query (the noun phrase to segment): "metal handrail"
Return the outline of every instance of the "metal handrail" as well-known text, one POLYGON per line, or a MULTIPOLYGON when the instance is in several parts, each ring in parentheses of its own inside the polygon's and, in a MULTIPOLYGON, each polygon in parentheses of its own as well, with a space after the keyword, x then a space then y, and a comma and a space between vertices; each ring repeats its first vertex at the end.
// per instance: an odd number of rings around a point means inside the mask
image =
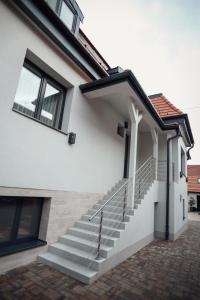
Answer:
POLYGON ((144 166, 146 165, 148 161, 149 161, 153 158, 152 154, 140 167, 136 170, 136 174, 138 174, 143 167, 144 166))
MULTIPOLYGON (((123 183, 111 197, 95 212, 92 216, 87 219, 90 221, 91 221, 100 213, 99 233, 98 238, 97 254, 95 259, 97 260, 101 259, 100 253, 101 243, 102 234, 103 220, 104 209, 109 202, 117 195, 125 188, 124 191, 125 193, 123 199, 123 208, 122 219, 124 223, 125 218, 126 208, 129 191, 128 193, 128 186, 131 179, 132 178, 129 178, 123 183)), ((118 198, 119 199, 122 195, 118 198)))
POLYGON ((122 190, 124 186, 126 186, 129 181, 130 180, 127 180, 112 196, 101 206, 103 207, 101 207, 87 220, 91 221, 93 220, 95 216, 99 214, 110 201, 122 190))

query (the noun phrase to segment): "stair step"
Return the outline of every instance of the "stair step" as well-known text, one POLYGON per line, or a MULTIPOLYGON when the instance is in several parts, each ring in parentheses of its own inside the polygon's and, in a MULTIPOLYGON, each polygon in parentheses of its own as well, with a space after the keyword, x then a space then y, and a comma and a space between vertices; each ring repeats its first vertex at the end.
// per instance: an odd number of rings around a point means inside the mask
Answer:
MULTIPOLYGON (((114 200, 110 200, 108 204, 106 205, 111 205, 117 207, 122 207, 122 209, 124 205, 123 201, 123 197, 122 199, 114 200)), ((105 204, 107 200, 106 199, 104 200, 105 199, 98 201, 98 204, 103 205, 105 204)))
MULTIPOLYGON (((97 241, 99 236, 97 231, 96 233, 91 231, 86 230, 74 227, 72 227, 68 229, 67 233, 68 233, 75 236, 86 239, 86 240, 95 241, 95 242, 97 241)), ((101 239, 101 243, 111 247, 113 247, 115 242, 118 239, 113 237, 112 237, 108 235, 103 235, 102 233, 101 239)))
POLYGON ((73 262, 84 266, 94 270, 97 271, 99 271, 99 267, 102 261, 106 260, 102 258, 101 260, 95 260, 96 254, 92 255, 86 252, 59 242, 58 242, 48 247, 49 252, 59 256, 65 259, 69 260, 73 262))
MULTIPOLYGON (((108 218, 114 220, 121 221, 122 223, 123 219, 123 214, 114 213, 105 211, 104 212, 103 214, 105 218, 108 218)), ((92 216, 96 211, 95 209, 89 209, 88 211, 88 215, 92 216)), ((130 219, 130 216, 125 215, 125 220, 127 223, 130 219)))
MULTIPOLYGON (((103 225, 106 225, 113 228, 124 229, 125 229, 125 223, 118 221, 113 220, 105 218, 103 218, 103 225)), ((100 217, 98 216, 92 219, 91 223, 100 224, 100 217)), ((83 215, 81 219, 85 221, 91 222, 89 220, 90 216, 88 215, 83 215)))
MULTIPOLYGON (((58 242, 63 243, 69 246, 88 252, 89 255, 95 255, 97 250, 98 243, 96 242, 89 241, 72 235, 67 234, 60 237, 59 236, 58 242)), ((113 248, 103 245, 101 245, 100 253, 101 257, 105 258, 108 256, 108 252, 113 248)))
POLYGON ((79 264, 73 262, 69 260, 63 258, 55 254, 53 254, 48 252, 44 254, 43 254, 38 257, 39 261, 48 265, 55 268, 60 271, 71 276, 76 279, 88 284, 92 281, 97 273, 96 271, 83 266, 79 264))
MULTIPOLYGON (((104 207, 104 211, 107 211, 108 212, 121 214, 123 213, 123 209, 122 207, 118 207, 112 206, 109 202, 109 205, 107 205, 104 207)), ((126 208, 126 215, 134 215, 134 211, 132 209, 128 208, 126 208)), ((102 207, 102 205, 96 204, 93 207, 93 209, 97 210, 98 209, 102 207)))
MULTIPOLYGON (((82 220, 75 222, 74 227, 82 229, 85 229, 94 233, 100 232, 99 231, 99 225, 94 223, 86 222, 82 220)), ((103 225, 102 232, 102 234, 109 235, 109 236, 119 238, 121 230, 120 229, 112 228, 111 228, 107 226, 103 225)))

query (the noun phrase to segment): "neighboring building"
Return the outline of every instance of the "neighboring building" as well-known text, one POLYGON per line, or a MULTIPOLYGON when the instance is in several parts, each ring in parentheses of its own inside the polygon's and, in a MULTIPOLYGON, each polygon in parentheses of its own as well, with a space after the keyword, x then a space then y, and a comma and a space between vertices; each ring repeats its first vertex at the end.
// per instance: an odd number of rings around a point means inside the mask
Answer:
POLYGON ((83 15, 77 3, 73 0, 28 0, 0 0, 0 33, 3 40, 0 50, 0 79, 1 85, 0 110, 0 273, 34 260, 38 257, 42 261, 85 282, 91 282, 103 273, 113 267, 156 238, 175 240, 187 226, 187 186, 186 181, 188 149, 193 146, 194 142, 188 117, 175 107, 161 94, 148 97, 131 71, 117 67, 112 69, 78 26, 83 20, 83 15))
POLYGON ((191 211, 200 211, 200 165, 188 165, 188 201, 189 207, 191 211))

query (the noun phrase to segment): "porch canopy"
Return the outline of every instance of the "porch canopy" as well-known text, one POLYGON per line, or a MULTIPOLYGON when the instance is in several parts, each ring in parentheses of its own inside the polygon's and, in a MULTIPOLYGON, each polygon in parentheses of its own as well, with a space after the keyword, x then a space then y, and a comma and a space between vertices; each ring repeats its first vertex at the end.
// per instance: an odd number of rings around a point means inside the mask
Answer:
POLYGON ((87 99, 98 99, 101 101, 106 101, 110 103, 125 119, 130 119, 130 113, 129 109, 131 102, 136 107, 143 116, 145 116, 145 121, 150 125, 156 128, 163 130, 176 130, 179 126, 176 124, 170 124, 166 125, 157 113, 148 97, 142 88, 134 75, 129 69, 120 73, 115 74, 86 84, 80 85, 80 89, 87 99))

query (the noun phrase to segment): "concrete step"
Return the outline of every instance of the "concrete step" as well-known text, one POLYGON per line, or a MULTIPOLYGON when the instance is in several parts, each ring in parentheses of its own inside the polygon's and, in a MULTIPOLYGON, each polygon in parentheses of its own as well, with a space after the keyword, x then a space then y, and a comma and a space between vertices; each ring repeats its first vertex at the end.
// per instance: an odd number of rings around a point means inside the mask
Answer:
POLYGON ((76 279, 88 284, 92 282, 97 274, 97 271, 88 268, 79 264, 73 262, 67 259, 65 259, 55 254, 48 252, 44 254, 43 254, 38 257, 39 261, 48 265, 62 272, 71 276, 76 279))
MULTIPOLYGON (((67 232, 68 233, 71 235, 78 236, 76 237, 84 238, 84 239, 97 242, 98 240, 99 235, 97 231, 97 233, 90 231, 74 227, 70 228, 69 228, 67 232)), ((110 235, 102 235, 101 238, 101 244, 104 244, 108 246, 113 247, 115 242, 117 239, 117 238, 109 236, 110 235)))
MULTIPOLYGON (((80 220, 80 221, 75 222, 74 227, 87 230, 92 232, 94 233, 98 233, 99 231, 99 225, 94 223, 90 223, 87 221, 80 220)), ((120 236, 121 230, 119 229, 113 228, 106 226, 103 225, 102 232, 102 234, 109 235, 109 236, 119 238, 120 236)))
MULTIPOLYGON (((105 225, 112 228, 123 229, 125 229, 125 223, 124 223, 120 221, 113 220, 105 218, 103 218, 103 225, 105 225)), ((93 218, 91 222, 89 220, 90 216, 89 215, 86 215, 82 216, 81 220, 87 221, 91 223, 100 224, 100 217, 97 217, 99 216, 93 218)))
MULTIPOLYGON (((124 203, 124 199, 123 197, 117 200, 113 200, 109 201, 110 202, 106 205, 109 205, 117 207, 122 207, 123 209, 124 203)), ((101 200, 96 204, 104 205, 106 202, 106 200, 101 200)))
MULTIPOLYGON (((121 207, 112 206, 109 202, 109 205, 107 205, 104 207, 104 211, 111 212, 111 213, 115 213, 122 214, 123 210, 123 208, 121 207)), ((126 210, 126 215, 134 215, 134 210, 131 209, 127 207, 126 210)), ((92 209, 95 209, 96 210, 102 207, 102 205, 96 204, 95 204, 92 209)))
MULTIPOLYGON (((123 213, 121 214, 115 213, 104 211, 103 214, 104 217, 110 219, 119 221, 123 221, 123 213)), ((89 209, 87 214, 91 216, 97 211, 94 209, 89 209)), ((125 222, 128 222, 130 220, 130 216, 125 215, 125 222)))
POLYGON ((65 259, 69 260, 73 262, 89 268, 96 271, 99 271, 99 268, 102 261, 106 260, 102 258, 101 260, 95 260, 96 256, 96 253, 92 254, 86 252, 67 245, 62 243, 60 243, 58 242, 48 247, 49 252, 59 256, 65 259))
MULTIPOLYGON (((88 252, 89 255, 95 255, 97 250, 98 243, 96 242, 89 241, 72 235, 67 234, 60 237, 59 236, 58 242, 62 243, 75 248, 83 251, 88 252)), ((101 245, 100 253, 101 257, 105 258, 108 257, 108 252, 113 248, 103 245, 101 245)))

